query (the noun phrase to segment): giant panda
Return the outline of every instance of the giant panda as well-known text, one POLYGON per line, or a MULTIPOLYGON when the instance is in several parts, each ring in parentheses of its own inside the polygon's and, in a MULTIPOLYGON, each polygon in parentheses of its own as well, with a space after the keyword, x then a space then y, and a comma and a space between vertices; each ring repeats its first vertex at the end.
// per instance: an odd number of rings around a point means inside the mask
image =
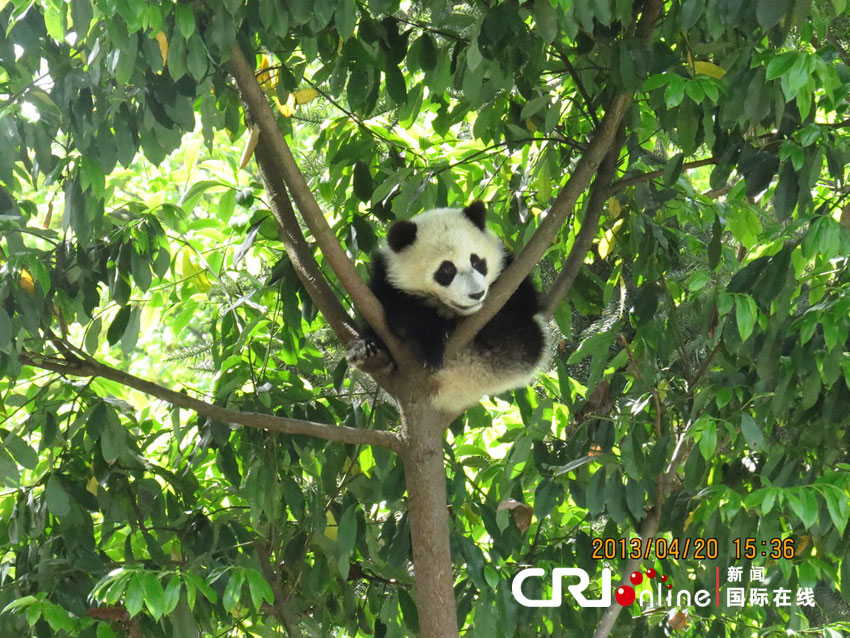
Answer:
MULTIPOLYGON (((441 208, 425 211, 408 220, 395 222, 373 257, 370 276, 370 288, 383 306, 388 327, 399 339, 409 345, 420 362, 435 371, 436 391, 430 398, 434 406, 446 412, 458 413, 475 404, 485 395, 496 394, 528 384, 543 361, 547 347, 547 324, 538 314, 541 308, 540 296, 529 276, 524 280, 507 302, 467 347, 449 360, 445 360, 445 346, 460 320, 481 308, 493 283, 513 258, 499 239, 485 227, 486 208, 482 201, 477 201, 464 208, 441 208)), ((388 361, 387 349, 368 328, 348 349, 349 364, 367 371, 374 368, 369 361, 382 356, 388 361)))

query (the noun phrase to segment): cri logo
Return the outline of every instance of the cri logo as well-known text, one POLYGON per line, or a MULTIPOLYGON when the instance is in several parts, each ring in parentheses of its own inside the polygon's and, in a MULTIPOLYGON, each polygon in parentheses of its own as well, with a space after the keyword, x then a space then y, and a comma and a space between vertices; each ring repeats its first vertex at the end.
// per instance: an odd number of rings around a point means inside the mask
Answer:
MULTIPOLYGON (((560 567, 553 569, 551 578, 552 586, 552 595, 550 599, 536 599, 528 598, 522 591, 522 585, 528 578, 544 576, 545 572, 543 568, 526 568, 517 573, 512 582, 512 594, 519 604, 526 607, 559 607, 562 601, 562 582, 564 576, 573 576, 579 578, 577 583, 567 585, 567 589, 581 607, 607 607, 611 605, 611 570, 607 568, 602 568, 601 579, 601 597, 597 600, 591 600, 586 598, 583 593, 589 584, 589 577, 586 571, 580 568, 570 568, 560 567)), ((635 589, 629 585, 624 585, 617 588, 614 595, 616 602, 623 606, 630 606, 635 600, 635 589)), ((635 571, 630 576, 630 582, 634 585, 640 585, 643 581, 644 576, 641 572, 635 571)), ((649 579, 654 579, 658 573, 652 568, 648 568, 645 573, 649 579)), ((659 580, 666 583, 667 575, 660 575, 659 580)), ((667 584, 667 589, 671 589, 673 585, 667 584)), ((659 596, 661 586, 659 582, 659 596)))

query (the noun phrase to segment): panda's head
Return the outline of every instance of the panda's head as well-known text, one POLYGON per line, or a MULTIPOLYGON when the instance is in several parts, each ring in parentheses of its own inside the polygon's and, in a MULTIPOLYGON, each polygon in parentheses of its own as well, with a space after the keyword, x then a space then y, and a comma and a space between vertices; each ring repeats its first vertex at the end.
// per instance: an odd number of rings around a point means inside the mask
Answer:
POLYGON ((477 201, 465 208, 443 208, 426 211, 407 221, 396 222, 389 228, 386 244, 380 249, 386 264, 386 274, 391 285, 407 293, 421 297, 433 305, 443 314, 449 316, 473 314, 482 306, 491 285, 504 268, 505 251, 500 241, 485 228, 486 209, 482 202, 477 201))

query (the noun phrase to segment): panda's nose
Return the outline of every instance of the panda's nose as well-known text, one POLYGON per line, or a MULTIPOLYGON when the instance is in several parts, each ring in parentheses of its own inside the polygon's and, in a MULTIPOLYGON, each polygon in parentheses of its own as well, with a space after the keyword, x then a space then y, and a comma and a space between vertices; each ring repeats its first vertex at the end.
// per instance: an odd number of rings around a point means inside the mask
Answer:
POLYGON ((485 292, 486 291, 482 290, 476 293, 471 293, 468 295, 471 299, 478 300, 479 300, 484 296, 485 292))

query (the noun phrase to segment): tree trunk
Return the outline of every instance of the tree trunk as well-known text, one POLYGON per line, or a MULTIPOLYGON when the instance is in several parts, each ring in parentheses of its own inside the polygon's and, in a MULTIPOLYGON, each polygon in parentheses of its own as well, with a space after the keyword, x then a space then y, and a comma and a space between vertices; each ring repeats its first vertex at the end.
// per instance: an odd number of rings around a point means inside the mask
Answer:
POLYGON ((414 564, 417 607, 421 638, 458 638, 458 630, 453 585, 452 564, 450 548, 443 443, 448 417, 435 410, 429 403, 421 402, 403 406, 402 412, 407 438, 407 448, 403 455, 408 495, 408 509, 414 564))

